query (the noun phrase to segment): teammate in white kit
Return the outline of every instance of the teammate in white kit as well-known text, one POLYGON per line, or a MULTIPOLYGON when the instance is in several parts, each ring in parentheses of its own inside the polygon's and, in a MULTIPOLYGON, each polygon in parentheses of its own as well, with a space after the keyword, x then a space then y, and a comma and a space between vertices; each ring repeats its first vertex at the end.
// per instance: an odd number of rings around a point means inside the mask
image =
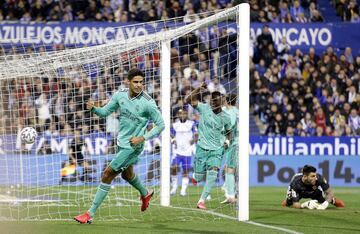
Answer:
POLYGON ((171 172, 171 185, 172 183, 171 195, 175 195, 177 190, 178 185, 178 181, 177 170, 181 164, 183 174, 182 175, 182 185, 180 193, 181 196, 185 196, 186 192, 189 182, 189 172, 191 169, 191 159, 193 155, 194 149, 194 144, 197 140, 197 132, 196 125, 194 121, 188 119, 188 114, 186 110, 180 109, 178 112, 178 117, 179 117, 175 123, 173 123, 171 130, 171 140, 174 146, 174 154, 175 156, 172 161, 171 172))

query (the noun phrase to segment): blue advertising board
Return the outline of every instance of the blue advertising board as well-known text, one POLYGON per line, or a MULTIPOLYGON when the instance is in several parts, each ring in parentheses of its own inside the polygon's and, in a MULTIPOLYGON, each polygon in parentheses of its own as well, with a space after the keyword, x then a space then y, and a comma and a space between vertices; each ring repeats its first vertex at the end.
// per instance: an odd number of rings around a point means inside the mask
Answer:
POLYGON ((332 186, 360 186, 360 137, 272 137, 252 136, 250 139, 249 149, 250 153, 250 184, 253 186, 283 186, 288 185, 293 175, 299 172, 306 163, 315 166, 318 170, 329 182, 332 186))
MULTIPOLYGON (((270 137, 252 136, 250 139, 249 149, 250 153, 250 186, 287 186, 295 173, 299 172, 301 168, 306 164, 310 164, 318 168, 318 172, 328 179, 329 183, 334 186, 360 186, 360 137, 270 137)), ((37 141, 31 148, 28 154, 18 155, 16 149, 16 136, 1 136, 0 141, 0 184, 13 182, 18 184, 19 180, 18 172, 22 171, 25 175, 24 183, 29 184, 38 183, 39 180, 43 180, 45 184, 57 184, 60 179, 60 172, 62 163, 68 159, 67 152, 68 145, 72 140, 72 136, 54 137, 40 136, 37 141), (39 155, 38 150, 43 146, 47 141, 54 154, 48 155, 39 155)), ((106 160, 110 160, 114 155, 107 155, 107 149, 112 137, 104 134, 97 133, 84 137, 85 146, 87 153, 85 157, 96 161, 97 169, 96 177, 98 181, 106 160)), ((152 160, 159 160, 159 155, 154 156, 150 153, 152 145, 148 145, 136 168, 142 173, 142 178, 145 179, 147 168, 151 163, 152 160)))
POLYGON ((250 186, 288 186, 292 178, 296 173, 300 172, 302 167, 306 164, 312 165, 316 167, 318 172, 326 178, 331 186, 346 186, 350 187, 355 186, 360 186, 360 157, 356 156, 335 156, 331 155, 315 156, 295 156, 291 155, 271 156, 265 155, 267 156, 250 156, 250 186))
MULTIPOLYGON (((0 44, 4 46, 14 45, 23 46, 21 45, 42 46, 40 45, 51 46, 54 44, 63 44, 68 47, 75 46, 103 44, 149 34, 156 32, 160 32, 164 27, 164 23, 147 23, 135 25, 131 23, 86 22, 72 22, 64 23, 60 22, 42 23, 31 23, 27 24, 21 23, 8 23, 4 22, 0 24, 0 44)), ((284 36, 293 50, 299 48, 306 51, 309 47, 313 47, 320 52, 326 49, 326 47, 331 45, 338 49, 342 50, 347 46, 351 46, 355 55, 360 52, 360 45, 358 42, 360 38, 360 24, 342 23, 313 23, 309 24, 294 23, 290 24, 269 24, 271 33, 273 37, 275 44, 279 43, 284 36)), ((253 38, 260 34, 264 24, 252 23, 250 32, 253 38)), ((233 23, 228 24, 220 23, 220 27, 227 27, 231 33, 236 30, 236 25, 233 23)), ((167 22, 166 26, 170 28, 175 25, 167 22)), ((178 27, 182 23, 177 23, 178 27)))

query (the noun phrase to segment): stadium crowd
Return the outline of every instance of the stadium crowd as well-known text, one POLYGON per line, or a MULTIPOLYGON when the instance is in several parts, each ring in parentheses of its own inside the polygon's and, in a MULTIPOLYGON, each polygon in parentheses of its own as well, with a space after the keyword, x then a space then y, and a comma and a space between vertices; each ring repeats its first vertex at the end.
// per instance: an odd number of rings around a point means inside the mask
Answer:
POLYGON ((360 22, 359 13, 359 5, 358 5, 356 0, 332 0, 331 2, 333 6, 334 6, 336 10, 336 14, 341 17, 344 21, 348 21, 356 23, 360 22))
POLYGON ((360 134, 360 118, 358 114, 360 105, 359 83, 360 75, 360 56, 353 55, 350 46, 342 52, 336 53, 330 45, 323 54, 317 54, 313 47, 306 51, 296 50, 292 53, 291 48, 284 38, 280 44, 275 45, 266 25, 264 26, 263 33, 257 37, 253 62, 251 66, 251 103, 254 109, 254 113, 257 117, 265 135, 310 136, 352 136, 360 134))
MULTIPOLYGON (((359 114, 360 100, 360 57, 352 54, 351 48, 346 48, 344 52, 336 51, 331 47, 321 54, 311 48, 307 51, 293 50, 284 37, 280 44, 275 44, 265 24, 262 34, 252 40, 251 87, 251 107, 260 129, 260 133, 266 135, 311 136, 351 136, 360 134, 360 118, 359 114)), ((98 106, 104 105, 118 88, 127 86, 127 71, 135 65, 146 73, 146 89, 160 105, 159 62, 159 50, 152 53, 138 58, 129 59, 129 63, 119 65, 116 58, 112 58, 102 64, 101 71, 93 72, 90 67, 73 67, 52 76, 35 77, 12 80, 0 80, 0 86, 2 95, 0 105, 0 133, 15 133, 24 126, 38 126, 38 131, 54 136, 71 134, 78 129, 85 135, 92 132, 116 134, 118 124, 116 115, 111 115, 105 121, 85 111, 85 105, 89 98, 96 100, 98 106)), ((202 99, 209 102, 210 92, 217 90, 224 94, 234 91, 236 76, 236 36, 228 33, 213 26, 212 30, 187 35, 173 42, 171 51, 172 103, 172 115, 174 120, 179 109, 184 107, 183 98, 203 81, 207 82, 209 92, 204 94, 202 99)), ((109 12, 117 2, 121 8, 125 1, 89 1, 90 5, 103 4, 108 6, 109 12)), ((266 9, 273 1, 251 1, 253 9, 257 4, 259 9, 266 9)), ((291 4, 299 4, 304 9, 311 9, 314 1, 295 1, 291 4)), ((16 48, 4 49, 0 48, 0 55, 17 55, 16 48)), ((15 1, 5 1, 2 7, 3 16, 7 17, 10 10, 6 11, 6 6, 14 5, 15 1)), ((229 1, 198 1, 200 5, 207 3, 207 5, 224 3, 223 8, 228 5, 229 1)), ((21 3, 31 8, 40 1, 16 1, 17 5, 21 3)), ((197 112, 189 108, 189 117, 197 121, 197 112)), ((40 6, 45 9, 46 4, 61 4, 50 0, 40 6)), ((29 56, 34 53, 33 48, 26 48, 29 56)), ((58 45, 53 49, 62 50, 64 46, 58 45)), ((190 6, 196 1, 185 1, 190 6)), ((40 55, 46 48, 39 48, 40 55)), ((53 7, 47 7, 49 12, 53 11, 53 7)), ((279 1, 282 7, 286 1, 279 1)), ((45 14, 43 19, 50 20, 45 14)), ((290 9, 290 1, 286 8, 290 9)), ((73 2, 69 1, 70 9, 73 2)), ((145 5, 151 2, 143 1, 145 5)), ((130 5, 137 3, 133 0, 130 5)))
MULTIPOLYGON (((96 21, 119 22, 145 22, 157 20, 163 20, 175 17, 180 17, 185 16, 184 22, 193 22, 199 17, 193 14, 203 13, 200 17, 208 16, 206 12, 232 7, 234 3, 244 2, 240 0, 213 0, 209 1, 203 0, 97 0, 75 0, 67 1, 45 0, 0 0, 0 21, 5 20, 13 21, 18 19, 22 22, 36 21, 36 22, 59 21, 65 22, 74 21, 96 21)), ((251 20, 254 22, 260 22, 265 23, 270 22, 277 23, 282 22, 287 23, 298 22, 302 23, 309 22, 322 22, 324 20, 317 6, 317 0, 250 0, 251 8, 251 20)), ((358 13, 358 5, 352 6, 352 0, 347 7, 346 1, 335 1, 340 3, 336 5, 336 13, 346 15, 345 19, 353 19, 353 11, 358 13), (352 12, 350 18, 348 12, 352 12), (357 8, 356 10, 348 10, 353 9, 357 8)))

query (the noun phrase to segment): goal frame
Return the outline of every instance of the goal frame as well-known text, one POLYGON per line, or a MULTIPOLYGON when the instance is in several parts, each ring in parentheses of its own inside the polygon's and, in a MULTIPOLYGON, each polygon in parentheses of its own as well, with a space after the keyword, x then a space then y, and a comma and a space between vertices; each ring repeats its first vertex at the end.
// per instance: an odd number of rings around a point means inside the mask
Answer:
MULTIPOLYGON (((239 134, 238 143, 239 148, 238 153, 238 167, 237 171, 238 181, 237 185, 239 194, 238 199, 238 214, 237 221, 245 221, 249 220, 249 152, 248 148, 249 140, 249 64, 250 32, 250 7, 248 3, 243 3, 237 6, 238 14, 237 12, 238 50, 237 78, 238 80, 238 106, 239 110, 238 123, 238 130, 239 134), (241 131, 239 131, 239 126, 241 122, 241 131)), ((163 206, 170 206, 170 157, 171 153, 170 132, 170 103, 171 97, 170 88, 170 40, 161 41, 161 84, 162 96, 161 100, 162 106, 162 115, 165 122, 165 128, 162 134, 160 192, 160 204, 163 206)))

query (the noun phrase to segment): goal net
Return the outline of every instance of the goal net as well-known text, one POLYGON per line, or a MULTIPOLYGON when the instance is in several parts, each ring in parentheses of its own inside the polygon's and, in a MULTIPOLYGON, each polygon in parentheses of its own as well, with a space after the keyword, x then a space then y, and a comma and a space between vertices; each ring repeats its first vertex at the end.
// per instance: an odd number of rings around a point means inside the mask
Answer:
MULTIPOLYGON (((190 163, 186 170, 190 181, 182 178, 186 163, 180 163, 175 177, 173 157, 185 143, 170 139, 170 131, 178 120, 182 111, 186 111, 186 118, 197 126, 200 117, 198 112, 190 106, 184 105, 184 96, 203 82, 207 83, 208 91, 201 95, 200 100, 209 104, 212 91, 218 91, 225 95, 238 93, 238 48, 239 41, 238 6, 218 12, 213 12, 196 15, 190 14, 180 18, 115 28, 112 32, 123 32, 109 34, 99 28, 80 34, 86 45, 75 41, 71 44, 48 45, 45 38, 38 38, 39 44, 33 44, 23 41, 23 45, 2 44, 0 52, 0 220, 70 220, 90 207, 105 168, 117 153, 116 139, 119 123, 117 112, 103 119, 89 112, 86 108, 87 100, 93 100, 96 106, 104 106, 117 89, 128 87, 127 71, 135 67, 145 72, 145 91, 155 100, 162 112, 166 125, 163 135, 145 142, 145 148, 135 167, 135 172, 146 186, 155 190, 150 208, 144 213, 140 212, 139 193, 119 176, 113 181, 109 194, 96 213, 95 220, 131 220, 154 219, 171 220, 237 218, 238 204, 220 204, 225 199, 223 189, 225 156, 215 185, 206 202, 207 211, 196 209, 204 183, 193 186, 191 180, 193 171, 190 163), (21 142, 18 132, 25 127, 35 127, 39 136, 34 144, 27 145, 21 142), (136 27, 145 28, 146 34, 132 37, 127 32, 136 27), (101 37, 108 43, 101 44, 90 40, 91 33, 101 37), (84 162, 77 162, 76 157, 84 157, 84 162), (170 195, 176 184, 178 189, 170 195), (181 186, 188 183, 186 190, 181 186)), ((191 143, 188 150, 193 156, 196 142, 191 143)), ((153 123, 149 122, 148 129, 153 128, 153 123)), ((192 136, 187 141, 194 140, 192 136)))

